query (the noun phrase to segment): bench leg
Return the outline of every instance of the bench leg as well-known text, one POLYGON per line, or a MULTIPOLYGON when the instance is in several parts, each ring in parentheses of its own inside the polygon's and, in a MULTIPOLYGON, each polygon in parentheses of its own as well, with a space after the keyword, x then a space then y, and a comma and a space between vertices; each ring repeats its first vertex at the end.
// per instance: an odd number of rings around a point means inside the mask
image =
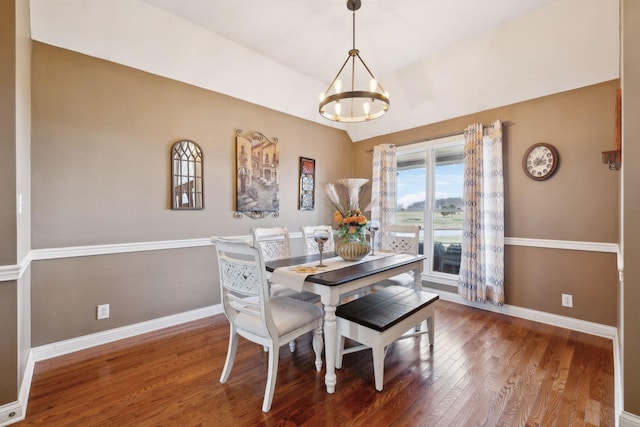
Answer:
POLYGON ((381 343, 376 344, 372 348, 373 361, 374 369, 375 387, 377 391, 382 391, 383 387, 384 367, 385 352, 385 348, 381 343))

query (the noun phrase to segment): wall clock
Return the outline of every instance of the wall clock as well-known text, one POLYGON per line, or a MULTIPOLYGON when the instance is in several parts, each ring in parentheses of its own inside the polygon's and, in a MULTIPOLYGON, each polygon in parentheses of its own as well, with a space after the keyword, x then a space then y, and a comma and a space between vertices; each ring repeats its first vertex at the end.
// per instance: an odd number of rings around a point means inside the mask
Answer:
POLYGON ((529 178, 541 181, 549 178, 556 172, 559 162, 559 158, 557 150, 552 145, 545 143, 536 143, 527 149, 524 154, 522 162, 523 169, 525 173, 529 178))

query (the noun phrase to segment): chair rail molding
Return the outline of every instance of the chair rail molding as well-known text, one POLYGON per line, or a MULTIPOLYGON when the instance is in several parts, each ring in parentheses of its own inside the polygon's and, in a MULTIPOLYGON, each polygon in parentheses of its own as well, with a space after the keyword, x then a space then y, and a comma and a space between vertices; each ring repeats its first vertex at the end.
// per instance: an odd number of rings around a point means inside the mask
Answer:
POLYGON ((594 242, 540 239, 509 237, 505 237, 505 244, 513 246, 521 246, 545 248, 599 252, 615 253, 619 255, 620 251, 620 246, 616 243, 594 242))
MULTIPOLYGON (((0 266, 0 282, 18 280, 29 266, 31 261, 114 254, 123 253, 198 247, 211 245, 210 237, 201 238, 112 244, 63 247, 55 248, 32 249, 18 265, 10 265, 0 266)), ((506 245, 599 252, 617 253, 619 274, 622 274, 622 258, 619 244, 615 243, 554 240, 506 237, 504 241, 506 245)), ((302 239, 302 232, 289 232, 290 239, 302 239)), ((248 234, 239 236, 226 236, 231 238, 244 239, 252 239, 248 234)))

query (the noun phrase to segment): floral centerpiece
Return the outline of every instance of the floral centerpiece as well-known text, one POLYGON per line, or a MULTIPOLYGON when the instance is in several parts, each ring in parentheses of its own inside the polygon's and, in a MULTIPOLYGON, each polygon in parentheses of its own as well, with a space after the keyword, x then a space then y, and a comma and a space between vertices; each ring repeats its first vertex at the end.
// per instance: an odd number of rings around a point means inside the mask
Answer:
POLYGON ((349 261, 354 261, 364 258, 369 252, 371 248, 366 238, 365 232, 368 226, 368 221, 360 207, 369 200, 364 210, 368 210, 371 204, 369 194, 365 185, 368 179, 344 178, 335 183, 331 183, 326 186, 326 192, 329 199, 335 209, 334 218, 337 228, 334 234, 336 254, 349 261))

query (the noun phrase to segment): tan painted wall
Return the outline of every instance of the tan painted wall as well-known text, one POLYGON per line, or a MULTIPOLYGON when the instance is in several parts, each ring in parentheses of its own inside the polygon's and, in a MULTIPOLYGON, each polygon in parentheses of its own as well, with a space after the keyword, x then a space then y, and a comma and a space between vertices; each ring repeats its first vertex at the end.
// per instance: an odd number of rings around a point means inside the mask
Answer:
POLYGON ((0 360, 0 406, 17 400, 18 391, 17 360, 18 349, 17 344, 17 304, 16 299, 17 285, 15 281, 0 282, 0 360))
POLYGON ((33 230, 33 248, 41 248, 172 239, 197 238, 218 234, 246 234, 251 226, 283 224, 297 227, 305 223, 329 219, 327 208, 319 199, 318 208, 312 212, 297 211, 298 157, 305 156, 316 159, 318 187, 337 176, 347 175, 352 169, 350 157, 340 153, 351 153, 352 145, 345 133, 212 92, 79 54, 35 43, 33 62, 33 138, 32 142, 33 230), (270 137, 278 137, 280 146, 280 218, 256 221, 248 219, 234 220, 231 214, 234 207, 235 129, 260 131, 270 137), (179 139, 190 139, 200 144, 204 152, 205 194, 206 210, 177 213, 169 208, 170 146, 179 139))
MULTIPOLYGON (((345 132, 296 118, 219 94, 101 60, 34 42, 32 65, 33 120, 32 139, 32 245, 34 249, 103 244, 201 238, 217 235, 248 235, 251 227, 286 225, 292 232, 307 224, 330 223, 332 216, 322 189, 326 183, 351 174, 353 145, 345 132), (259 131, 279 140, 280 166, 280 216, 254 220, 247 217, 236 219, 232 215, 235 204, 235 132, 236 128, 259 131), (170 147, 179 139, 191 139, 202 147, 204 154, 205 209, 200 211, 174 211, 170 209, 170 147), (315 211, 298 211, 298 162, 300 156, 316 159, 317 198, 315 211)), ((211 247, 32 262, 32 339, 35 346, 219 303, 214 253, 211 247), (111 319, 95 321, 96 304, 111 304, 111 319)))
MULTIPOLYGON (((490 123, 497 119, 511 123, 504 131, 505 233, 507 237, 595 242, 618 242, 619 173, 610 171, 601 162, 601 151, 613 149, 616 89, 618 80, 499 108, 395 134, 356 143, 356 174, 370 177, 371 147, 381 143, 403 143, 459 131, 472 123, 490 123), (547 181, 537 182, 525 177, 521 164, 523 154, 528 147, 537 142, 548 142, 559 150, 560 165, 555 175, 547 181)), ((516 247, 506 246, 505 282, 506 303, 609 325, 617 325, 617 277, 616 256, 611 254, 516 247), (573 293, 574 309, 566 309, 561 306, 561 293, 573 293)))
POLYGON ((0 163, 0 224, 0 265, 16 265, 16 166, 15 162, 16 156, 16 41, 15 6, 14 1, 3 1, 0 8, 0 163))
POLYGON ((32 262, 32 340, 34 346, 42 345, 183 312, 220 303, 214 247, 206 247, 81 257, 32 262), (110 303, 110 318, 96 321, 96 305, 110 303))
POLYGON ((640 21, 640 2, 633 0, 622 0, 622 21, 623 68, 622 72, 623 102, 623 180, 624 196, 623 203, 624 231, 623 236, 624 258, 623 344, 624 368, 623 374, 624 392, 623 409, 640 417, 640 244, 640 228, 637 223, 640 216, 640 146, 640 79, 640 31, 637 26, 640 21))
MULTIPOLYGON (((0 5, 0 265, 16 265, 16 244, 17 240, 16 219, 16 85, 16 24, 15 20, 16 10, 14 1, 2 1, 0 5)), ((0 281, 0 405, 16 401, 18 384, 17 367, 17 283, 13 281, 0 281)))

